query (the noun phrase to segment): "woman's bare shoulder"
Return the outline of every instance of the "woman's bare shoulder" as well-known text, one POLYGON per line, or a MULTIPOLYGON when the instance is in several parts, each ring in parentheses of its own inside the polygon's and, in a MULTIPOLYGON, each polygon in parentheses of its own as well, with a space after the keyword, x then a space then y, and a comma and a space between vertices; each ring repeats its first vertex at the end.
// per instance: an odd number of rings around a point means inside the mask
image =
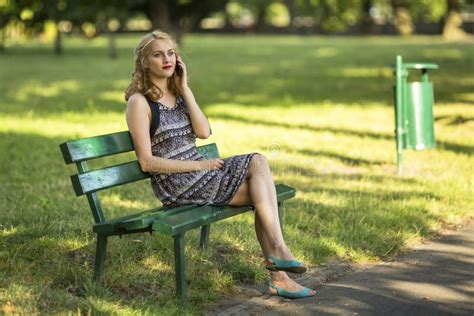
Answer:
POLYGON ((137 92, 133 94, 129 97, 127 104, 129 105, 139 103, 144 104, 142 103, 147 104, 147 100, 145 96, 142 94, 137 92))
POLYGON ((127 107, 130 111, 130 109, 135 109, 148 110, 148 102, 145 96, 140 93, 134 93, 134 94, 130 96, 127 102, 127 107))

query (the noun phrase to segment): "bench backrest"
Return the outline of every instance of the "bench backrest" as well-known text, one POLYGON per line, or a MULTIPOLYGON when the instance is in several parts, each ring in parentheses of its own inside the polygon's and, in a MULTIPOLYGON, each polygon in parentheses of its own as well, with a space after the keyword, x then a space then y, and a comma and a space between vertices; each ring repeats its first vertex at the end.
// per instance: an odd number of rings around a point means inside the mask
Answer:
MULTIPOLYGON (((59 146, 66 164, 76 163, 78 174, 72 175, 71 179, 74 190, 77 196, 86 195, 96 223, 106 221, 98 198, 96 192, 102 190, 149 178, 150 174, 142 171, 137 160, 101 168, 90 171, 87 162, 88 160, 134 151, 134 148, 130 133, 126 131, 74 140, 63 143, 59 146)), ((220 157, 215 143, 198 147, 198 152, 207 159, 216 158, 220 157)))

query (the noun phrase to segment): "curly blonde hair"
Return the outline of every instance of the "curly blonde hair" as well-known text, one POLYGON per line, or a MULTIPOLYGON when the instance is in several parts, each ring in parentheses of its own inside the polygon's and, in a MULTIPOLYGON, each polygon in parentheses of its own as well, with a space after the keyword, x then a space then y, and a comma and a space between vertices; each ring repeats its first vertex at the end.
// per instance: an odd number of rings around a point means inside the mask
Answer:
MULTIPOLYGON (((152 100, 159 100, 163 95, 163 91, 150 80, 149 71, 145 66, 146 65, 145 61, 151 52, 151 43, 156 40, 161 39, 169 40, 171 42, 176 53, 178 48, 174 39, 166 32, 159 30, 154 30, 154 31, 144 36, 140 41, 135 50, 135 63, 134 61, 135 68, 132 74, 131 82, 125 90, 125 99, 127 102, 131 95, 138 92, 152 100)), ((167 80, 168 88, 174 95, 178 96, 178 90, 175 83, 176 72, 167 80)))

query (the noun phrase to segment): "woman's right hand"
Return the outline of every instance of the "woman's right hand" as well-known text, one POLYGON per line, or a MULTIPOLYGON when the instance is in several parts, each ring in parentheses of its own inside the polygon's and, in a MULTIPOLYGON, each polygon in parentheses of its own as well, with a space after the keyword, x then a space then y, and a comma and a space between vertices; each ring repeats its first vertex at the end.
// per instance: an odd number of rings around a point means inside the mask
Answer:
POLYGON ((222 169, 224 166, 224 161, 220 159, 217 158, 213 159, 200 161, 200 170, 213 170, 222 169))

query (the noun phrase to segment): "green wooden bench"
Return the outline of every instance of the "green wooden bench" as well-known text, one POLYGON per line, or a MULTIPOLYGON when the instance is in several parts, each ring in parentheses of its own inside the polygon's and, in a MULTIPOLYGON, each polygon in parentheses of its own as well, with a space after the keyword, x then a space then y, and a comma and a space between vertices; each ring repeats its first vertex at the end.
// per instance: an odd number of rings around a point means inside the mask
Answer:
MULTIPOLYGON (((101 203, 95 192, 149 178, 150 174, 141 171, 139 164, 137 160, 92 170, 89 169, 87 161, 93 159, 133 151, 134 147, 128 131, 114 133, 68 141, 59 146, 66 164, 76 163, 78 173, 71 176, 72 185, 77 196, 86 195, 94 218, 93 232, 97 234, 97 240, 94 273, 94 280, 99 281, 104 269, 108 236, 119 236, 127 234, 156 231, 174 237, 174 243, 176 283, 178 297, 184 300, 186 296, 184 242, 185 232, 201 226, 200 247, 205 248, 208 242, 211 223, 231 217, 252 210, 249 206, 241 207, 204 205, 206 206, 192 205, 182 206, 170 209, 157 208, 145 210, 141 212, 118 218, 106 219, 101 203)), ((295 196, 295 190, 283 184, 276 185, 280 220, 282 219, 283 209, 283 202, 295 196)), ((204 146, 198 147, 198 151, 207 159, 220 158, 216 144, 209 144, 204 146)))

